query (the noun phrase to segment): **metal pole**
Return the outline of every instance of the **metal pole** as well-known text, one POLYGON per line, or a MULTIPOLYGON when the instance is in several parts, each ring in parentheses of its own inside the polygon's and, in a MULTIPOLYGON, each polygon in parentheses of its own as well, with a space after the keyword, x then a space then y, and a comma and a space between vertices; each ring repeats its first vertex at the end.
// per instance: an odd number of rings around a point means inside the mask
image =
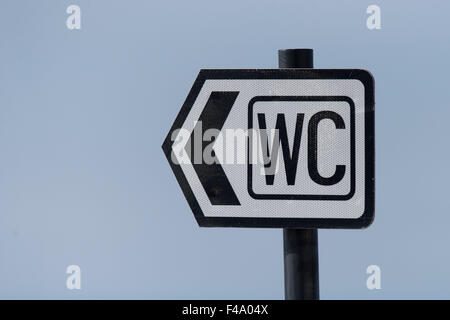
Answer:
MULTIPOLYGON (((284 265, 285 287, 285 300, 315 300, 319 299, 319 276, 318 253, 318 236, 317 229, 283 229, 284 247, 284 265)), ((313 68, 313 49, 287 49, 278 51, 279 64, 279 68, 313 68)))

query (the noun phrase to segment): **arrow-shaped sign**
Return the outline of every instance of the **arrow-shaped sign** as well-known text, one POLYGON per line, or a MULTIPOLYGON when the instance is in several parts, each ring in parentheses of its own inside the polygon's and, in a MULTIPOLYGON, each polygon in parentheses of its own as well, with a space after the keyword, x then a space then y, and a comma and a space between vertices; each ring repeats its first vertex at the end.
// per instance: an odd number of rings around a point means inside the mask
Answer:
POLYGON ((374 92, 373 79, 367 71, 357 69, 339 70, 295 69, 275 69, 271 70, 201 70, 183 106, 163 144, 165 154, 200 226, 285 227, 318 228, 359 228, 368 226, 373 219, 374 211, 374 92))

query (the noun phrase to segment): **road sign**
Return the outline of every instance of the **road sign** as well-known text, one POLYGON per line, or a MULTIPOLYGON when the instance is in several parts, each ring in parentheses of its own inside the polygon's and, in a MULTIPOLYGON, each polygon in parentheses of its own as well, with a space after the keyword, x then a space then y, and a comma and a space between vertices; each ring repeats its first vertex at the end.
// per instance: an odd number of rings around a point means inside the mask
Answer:
POLYGON ((374 215, 374 80, 368 71, 356 69, 253 69, 249 70, 201 70, 189 94, 163 144, 163 149, 196 219, 200 226, 219 227, 350 228, 365 228, 372 222, 374 215))

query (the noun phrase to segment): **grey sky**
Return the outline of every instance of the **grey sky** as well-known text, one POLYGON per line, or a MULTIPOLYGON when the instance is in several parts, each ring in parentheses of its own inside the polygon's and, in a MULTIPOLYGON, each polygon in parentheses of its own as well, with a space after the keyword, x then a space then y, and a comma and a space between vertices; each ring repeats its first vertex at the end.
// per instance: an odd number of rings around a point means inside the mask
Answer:
POLYGON ((368 230, 319 230, 321 298, 449 298, 450 276, 448 182, 450 178, 448 142, 450 109, 448 84, 450 47, 449 39, 450 21, 447 17, 450 5, 442 1, 220 1, 109 1, 103 0, 43 1, 4 1, 0 5, 0 151, 0 298, 283 298, 282 230, 246 229, 199 229, 161 149, 161 145, 200 68, 277 68, 277 48, 309 47, 315 49, 315 68, 363 68, 372 71, 376 85, 376 216, 374 224, 368 230), (71 264, 80 265, 82 272, 82 289, 70 291, 65 287, 65 268, 71 264), (382 272, 382 290, 369 291, 366 287, 366 267, 372 264, 380 265, 382 272), (71 4, 80 5, 82 12, 82 30, 67 30, 65 9, 71 4), (382 29, 370 31, 366 27, 366 7, 374 2, 381 7, 382 29))

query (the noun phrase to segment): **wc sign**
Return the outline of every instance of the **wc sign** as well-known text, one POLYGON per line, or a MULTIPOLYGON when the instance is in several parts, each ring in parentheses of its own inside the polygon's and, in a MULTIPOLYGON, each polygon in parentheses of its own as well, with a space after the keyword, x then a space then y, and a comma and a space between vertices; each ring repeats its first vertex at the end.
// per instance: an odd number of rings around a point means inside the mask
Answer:
POLYGON ((357 69, 269 69, 247 70, 201 70, 185 102, 163 144, 163 149, 199 225, 209 227, 343 228, 363 228, 369 226, 374 217, 374 80, 368 71, 357 69))

